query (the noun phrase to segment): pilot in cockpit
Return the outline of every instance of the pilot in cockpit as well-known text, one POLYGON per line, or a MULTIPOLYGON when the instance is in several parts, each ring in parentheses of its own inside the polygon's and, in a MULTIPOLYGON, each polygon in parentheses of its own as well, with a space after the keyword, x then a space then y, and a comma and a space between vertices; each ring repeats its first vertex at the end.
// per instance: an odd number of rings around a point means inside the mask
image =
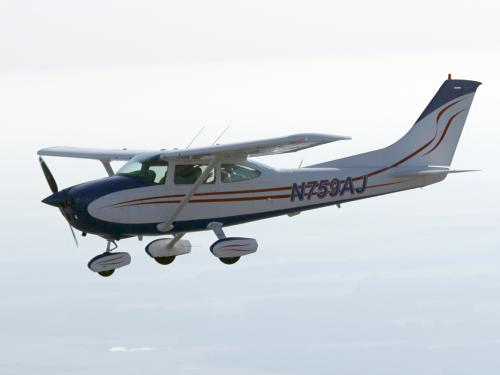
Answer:
POLYGON ((203 171, 199 165, 193 165, 187 164, 185 165, 177 165, 175 169, 175 184, 194 184, 201 175, 203 171))

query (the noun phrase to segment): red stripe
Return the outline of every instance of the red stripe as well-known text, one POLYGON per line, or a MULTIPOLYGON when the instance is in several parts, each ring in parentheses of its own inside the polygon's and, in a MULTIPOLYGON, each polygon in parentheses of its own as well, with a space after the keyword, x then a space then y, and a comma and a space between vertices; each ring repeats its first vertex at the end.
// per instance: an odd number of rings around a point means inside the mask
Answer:
MULTIPOLYGON (((377 170, 368 174, 367 176, 371 177, 386 171, 390 169, 398 166, 410 159, 422 151, 430 145, 435 140, 437 133, 436 133, 433 138, 421 147, 412 153, 395 163, 390 166, 377 170)), ((440 140, 439 140, 437 145, 430 151, 428 153, 435 149, 437 147, 444 137, 452 120, 460 113, 466 109, 463 109, 451 117, 440 140)), ((464 100, 465 99, 461 99, 452 103, 446 107, 441 110, 438 114, 436 120, 436 125, 439 120, 441 116, 445 113, 445 111, 454 105, 464 100)), ((364 175, 353 178, 353 181, 358 180, 364 178, 364 175)))
MULTIPOLYGON (((200 199, 190 200, 189 203, 203 203, 226 202, 251 201, 256 200, 279 199, 290 198, 289 194, 284 195, 273 195, 269 196, 249 197, 227 198, 204 199, 200 199)), ((132 203, 117 205, 115 208, 143 205, 156 204, 181 203, 181 200, 169 200, 165 201, 154 201, 144 202, 132 203)))
MULTIPOLYGON (((390 166, 377 170, 366 175, 366 176, 371 177, 386 171, 392 168, 396 167, 415 156, 416 155, 426 148, 429 144, 431 144, 434 139, 434 138, 412 153, 395 163, 390 166)), ((361 175, 354 178, 353 177, 353 181, 360 180, 358 179, 363 179, 365 175, 361 175)))
POLYGON ((216 195, 233 194, 254 193, 263 192, 280 191, 285 190, 289 190, 292 188, 289 186, 285 187, 281 187, 269 188, 262 189, 246 190, 219 192, 195 193, 194 196, 201 196, 216 195))
MULTIPOLYGON (((143 202, 143 201, 170 198, 182 197, 186 194, 181 194, 177 195, 171 195, 154 197, 137 199, 114 204, 115 207, 125 207, 137 205, 172 203, 180 203, 180 200, 143 202), (142 203, 132 204, 135 202, 140 202, 142 203)), ((210 199, 190 200, 189 203, 229 202, 238 201, 260 200, 269 199, 278 199, 289 198, 289 195, 276 195, 274 196, 249 197, 226 199, 210 199)), ((434 140, 437 134, 437 132, 432 139, 415 151, 391 165, 369 173, 366 176, 372 177, 400 165, 413 157, 429 146, 434 140)), ((253 193, 274 191, 287 190, 291 190, 290 186, 285 187, 280 187, 264 189, 244 190, 237 191, 215 192, 199 193, 193 195, 195 196, 208 196, 213 195, 236 194, 253 193)), ((453 119, 466 109, 463 109, 455 114, 450 118, 440 139, 436 145, 428 152, 424 156, 433 151, 443 140, 453 119)), ((461 99, 450 104, 441 110, 436 117, 436 126, 443 114, 450 108, 465 99, 461 99)), ((384 184, 368 186, 367 188, 377 187, 401 183, 402 182, 384 184)), ((355 181, 363 179, 366 175, 362 175, 351 179, 355 181)), ((346 182, 344 180, 339 182, 346 182)))
POLYGON ((365 187, 368 189, 371 188, 374 188, 386 186, 399 184, 407 182, 406 180, 405 181, 401 181, 390 183, 388 183, 373 185, 365 187))
POLYGON ((436 124, 438 124, 440 118, 444 113, 447 110, 454 105, 464 100, 465 99, 461 99, 454 102, 447 106, 438 113, 436 119, 436 124))
POLYGON ((444 130, 439 140, 433 148, 423 155, 424 156, 428 155, 429 154, 438 147, 443 140, 453 120, 460 114, 464 111, 466 110, 464 109, 460 111, 454 114, 454 115, 450 117, 444 130))
MULTIPOLYGON (((258 193, 263 192, 268 192, 288 190, 292 188, 289 186, 285 187, 279 187, 259 189, 246 190, 228 191, 215 192, 199 193, 194 194, 194 196, 204 196, 232 194, 258 193)), ((170 195, 160 196, 145 198, 136 199, 122 202, 110 205, 111 206, 117 206, 129 203, 141 202, 151 200, 170 198, 181 198, 185 196, 185 194, 178 194, 174 195, 170 195)))

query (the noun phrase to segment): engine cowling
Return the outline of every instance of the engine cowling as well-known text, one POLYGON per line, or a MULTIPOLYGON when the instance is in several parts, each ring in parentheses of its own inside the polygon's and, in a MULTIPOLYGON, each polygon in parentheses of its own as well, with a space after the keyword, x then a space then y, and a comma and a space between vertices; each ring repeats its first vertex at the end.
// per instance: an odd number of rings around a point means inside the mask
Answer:
POLYGON ((213 255, 221 259, 226 258, 238 258, 242 256, 248 255, 257 251, 258 245, 256 240, 252 238, 234 237, 230 237, 222 239, 215 242, 211 245, 210 250, 213 255))

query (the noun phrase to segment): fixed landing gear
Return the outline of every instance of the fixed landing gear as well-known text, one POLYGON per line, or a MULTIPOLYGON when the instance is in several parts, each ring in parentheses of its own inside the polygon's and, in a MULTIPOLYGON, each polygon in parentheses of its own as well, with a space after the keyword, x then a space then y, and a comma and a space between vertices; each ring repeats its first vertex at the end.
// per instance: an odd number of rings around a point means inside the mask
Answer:
POLYGON ((219 239, 211 245, 210 250, 214 256, 215 256, 223 263, 229 265, 235 264, 241 257, 256 252, 258 245, 256 240, 252 238, 234 237, 226 237, 222 229, 222 223, 216 222, 212 222, 208 224, 207 228, 213 231, 217 237, 219 239))
POLYGON ((165 257, 154 257, 154 260, 158 263, 162 265, 168 265, 170 264, 175 260, 176 256, 167 256, 165 257))
POLYGON ((227 265, 231 265, 234 264, 239 261, 240 257, 239 256, 237 257, 233 257, 219 258, 219 260, 223 263, 227 265))
POLYGON ((190 253, 191 249, 191 245, 189 241, 181 239, 185 233, 178 233, 172 238, 161 239, 155 240, 148 244, 145 249, 146 253, 151 257, 158 263, 162 265, 167 265, 172 263, 175 259, 178 256, 190 253))
POLYGON ((114 268, 113 270, 97 272, 100 276, 104 277, 108 277, 112 275, 115 271, 114 268))
POLYGON ((114 241, 108 241, 106 250, 104 253, 97 256, 91 259, 88 264, 89 269, 103 277, 108 277, 112 275, 118 267, 120 268, 130 264, 131 260, 130 254, 126 252, 121 252, 111 253, 118 247, 114 241), (113 249, 110 245, 114 245, 113 249))

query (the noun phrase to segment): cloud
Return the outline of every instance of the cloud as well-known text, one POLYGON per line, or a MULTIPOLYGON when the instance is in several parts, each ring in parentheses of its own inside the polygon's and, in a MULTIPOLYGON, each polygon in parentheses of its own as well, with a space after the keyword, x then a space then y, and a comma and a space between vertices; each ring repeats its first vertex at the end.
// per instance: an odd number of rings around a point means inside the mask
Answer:
POLYGON ((436 323, 432 320, 420 319, 400 319, 394 321, 393 324, 397 326, 410 326, 427 327, 432 326, 436 323))
POLYGON ((121 346, 114 346, 109 349, 109 352, 131 352, 146 351, 150 351, 155 350, 155 348, 149 347, 145 347, 129 348, 121 346))
POLYGON ((183 370, 188 371, 193 371, 200 370, 200 367, 196 366, 187 366, 183 367, 183 370))
POLYGON ((500 339, 488 339, 484 340, 471 341, 455 342, 451 342, 447 343, 437 344, 430 346, 430 350, 444 350, 462 348, 466 348, 482 346, 500 345, 500 339))

